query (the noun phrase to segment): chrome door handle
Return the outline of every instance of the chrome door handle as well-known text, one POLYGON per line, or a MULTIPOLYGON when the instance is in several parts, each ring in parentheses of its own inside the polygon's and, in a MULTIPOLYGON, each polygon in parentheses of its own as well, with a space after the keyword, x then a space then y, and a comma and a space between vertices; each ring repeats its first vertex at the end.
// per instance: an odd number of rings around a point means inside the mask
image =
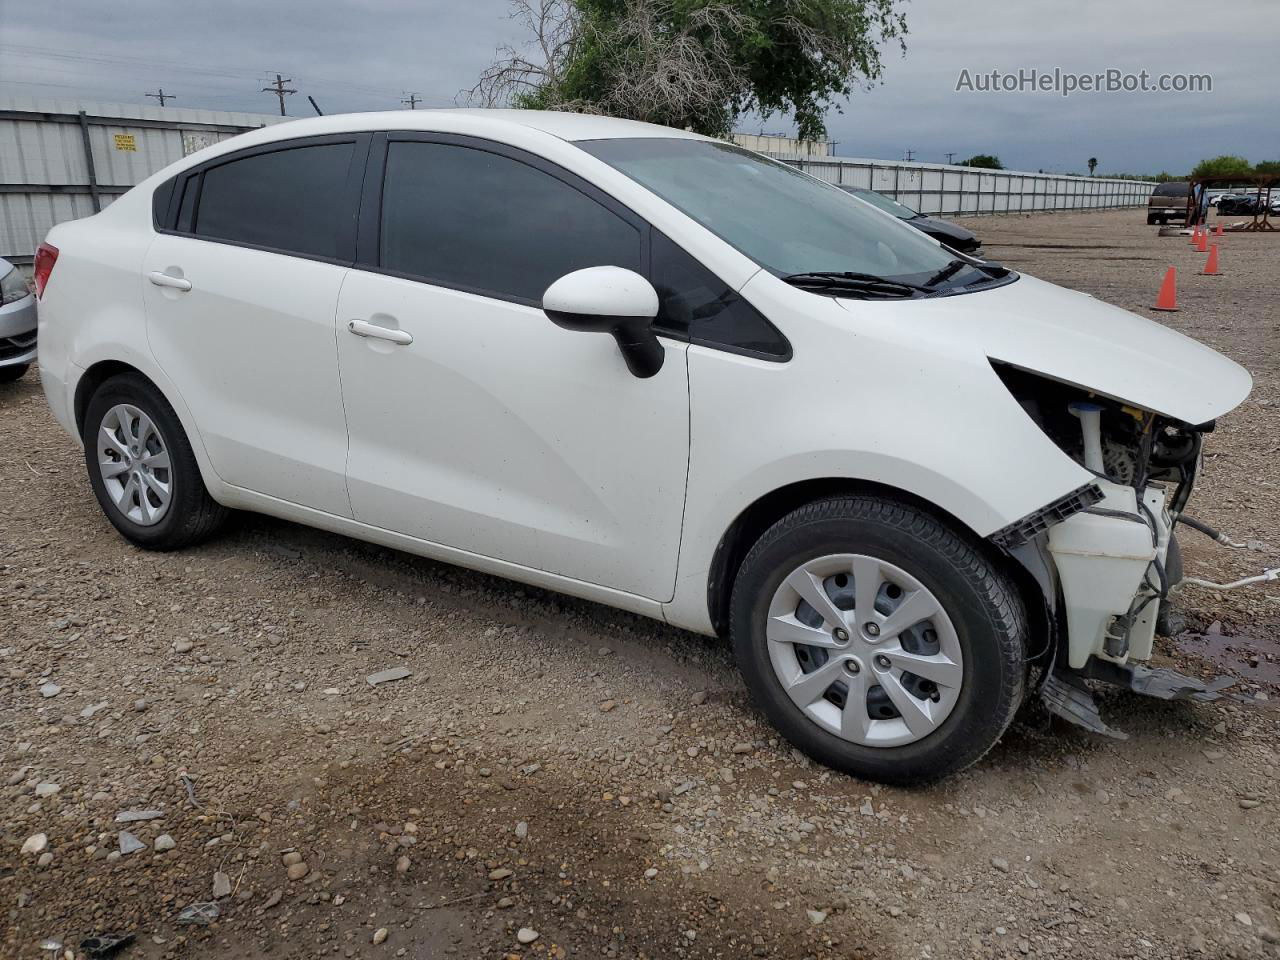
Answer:
POLYGON ((348 324, 349 332, 358 336, 385 340, 400 345, 410 345, 413 341, 413 336, 407 331, 389 328, 359 320, 351 320, 348 324))
POLYGON ((153 271, 148 274, 148 278, 150 282, 158 286, 167 287, 182 291, 188 291, 193 287, 190 281, 180 277, 176 277, 160 271, 153 271))

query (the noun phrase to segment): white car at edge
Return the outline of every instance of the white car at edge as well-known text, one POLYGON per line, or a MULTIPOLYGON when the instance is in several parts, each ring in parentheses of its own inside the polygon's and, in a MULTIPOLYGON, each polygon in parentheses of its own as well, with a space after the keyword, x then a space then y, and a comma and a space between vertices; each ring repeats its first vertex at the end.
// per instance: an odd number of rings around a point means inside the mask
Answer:
MULTIPOLYGON (((299 120, 237 136, 171 165, 93 217, 55 226, 36 259, 41 379, 55 416, 83 444, 91 485, 109 521, 138 546, 172 550, 211 535, 229 508, 257 511, 571 594, 731 640, 754 700, 791 741, 827 765, 884 782, 928 782, 972 763, 997 741, 1036 678, 1050 709, 1105 732, 1082 677, 1154 692, 1147 668, 1158 609, 1181 574, 1172 530, 1194 483, 1203 432, 1249 394, 1250 375, 1215 352, 1160 325, 1071 291, 959 255, 836 188, 734 146, 672 129, 599 117, 538 112, 457 110, 359 114, 299 120)), ((1181 677, 1170 695, 1209 693, 1181 677)))

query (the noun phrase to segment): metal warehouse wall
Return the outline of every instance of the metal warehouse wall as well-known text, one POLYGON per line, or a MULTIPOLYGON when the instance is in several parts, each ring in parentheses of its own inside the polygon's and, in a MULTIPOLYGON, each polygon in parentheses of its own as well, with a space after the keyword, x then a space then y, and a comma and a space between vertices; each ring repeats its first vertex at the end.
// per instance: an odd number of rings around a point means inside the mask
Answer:
POLYGON ((211 144, 243 132, 287 119, 273 116, 201 110, 22 98, 0 98, 0 256, 21 262, 29 261, 44 236, 55 223, 91 215, 133 186, 170 163, 211 144))
POLYGON ((974 168, 934 164, 877 161, 869 159, 832 157, 817 159, 775 155, 779 159, 831 183, 873 189, 923 213, 945 215, 997 214, 1054 210, 1109 209, 1145 205, 1156 184, 1150 182, 974 168))

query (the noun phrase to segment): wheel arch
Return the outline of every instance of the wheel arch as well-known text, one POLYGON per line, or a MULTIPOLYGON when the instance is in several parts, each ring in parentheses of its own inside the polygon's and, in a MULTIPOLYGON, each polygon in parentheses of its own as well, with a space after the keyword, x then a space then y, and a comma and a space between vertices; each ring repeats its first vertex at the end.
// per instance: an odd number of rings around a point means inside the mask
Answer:
POLYGON ((712 558, 707 580, 707 611, 716 634, 723 637, 728 634, 729 608, 733 585, 743 561, 753 545, 767 529, 791 511, 814 501, 840 496, 877 496, 895 500, 930 514, 967 538, 1012 580, 1023 600, 1032 634, 1030 654, 1038 648, 1033 636, 1052 637, 1052 611, 1036 578, 1024 564, 977 534, 954 514, 909 491, 880 482, 846 477, 826 477, 802 480, 775 489, 759 497, 737 515, 719 541, 712 558))
POLYGON ((206 488, 218 503, 228 503, 225 493, 227 488, 211 464, 200 433, 183 399, 174 386, 164 379, 161 372, 154 375, 134 364, 116 357, 106 357, 92 361, 78 377, 72 396, 72 411, 77 437, 83 437, 85 416, 92 397, 103 384, 113 377, 123 374, 133 374, 143 379, 169 403, 187 436, 206 488))
POLYGON ((73 401, 73 414, 77 432, 82 436, 84 429, 84 419, 90 400, 101 385, 114 376, 132 373, 144 378, 164 396, 164 390, 142 371, 127 363, 117 360, 104 360, 94 364, 82 374, 76 384, 73 401))

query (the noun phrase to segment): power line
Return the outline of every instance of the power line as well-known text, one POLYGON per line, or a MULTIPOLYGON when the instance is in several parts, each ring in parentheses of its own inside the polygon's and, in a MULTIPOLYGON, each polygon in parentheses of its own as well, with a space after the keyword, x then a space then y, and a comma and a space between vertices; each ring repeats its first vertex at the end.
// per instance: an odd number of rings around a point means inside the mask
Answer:
POLYGON ((144 92, 144 96, 158 99, 160 107, 164 107, 167 99, 176 99, 176 95, 165 93, 162 87, 159 87, 157 93, 144 92))
POLYGON ((955 152, 946 152, 945 155, 947 159, 947 165, 954 165, 954 160, 955 152))
POLYGON ((262 88, 261 92, 273 93, 278 97, 281 116, 286 116, 285 101, 285 96, 293 94, 298 91, 290 88, 286 88, 285 84, 292 82, 292 78, 283 79, 278 72, 275 76, 274 84, 268 81, 269 85, 262 88))
POLYGON ((416 104, 422 102, 421 98, 417 97, 416 93, 410 93, 406 98, 402 98, 400 102, 408 105, 411 110, 416 109, 416 104))
POLYGON ((909 162, 913 161, 914 157, 914 151, 908 148, 905 152, 904 161, 909 162))
MULTIPOLYGON (((83 54, 46 47, 12 44, 0 41, 0 52, 7 67, 22 59, 29 61, 23 71, 40 70, 57 73, 62 71, 29 62, 35 60, 51 60, 70 71, 92 70, 93 66, 113 66, 112 74, 117 77, 122 73, 153 73, 158 70, 181 70, 185 74, 198 74, 213 78, 232 80, 244 78, 250 71, 239 72, 200 66, 189 61, 182 62, 99 53, 83 54)), ((319 86, 330 87, 347 95, 354 93, 374 97, 393 97, 397 91, 391 88, 354 82, 350 79, 315 75, 305 71, 300 77, 283 79, 287 83, 297 82, 308 87, 319 86)), ((446 106, 454 105, 453 98, 437 96, 424 98, 419 97, 417 102, 446 106)), ((73 86, 54 82, 41 83, 25 80, 12 82, 30 86, 73 86)), ((86 85, 99 86, 98 77, 86 81, 86 85)), ((274 87, 266 92, 276 93, 274 87)))

